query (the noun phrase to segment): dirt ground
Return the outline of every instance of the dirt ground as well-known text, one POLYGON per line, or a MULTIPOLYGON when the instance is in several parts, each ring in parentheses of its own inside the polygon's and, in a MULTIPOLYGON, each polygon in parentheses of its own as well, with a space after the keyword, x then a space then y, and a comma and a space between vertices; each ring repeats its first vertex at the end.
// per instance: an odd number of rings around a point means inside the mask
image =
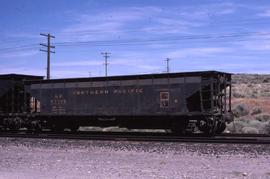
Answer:
POLYGON ((0 138, 0 179, 8 179, 65 178, 98 178, 102 179, 115 178, 127 178, 131 179, 136 178, 158 179, 191 178, 261 178, 270 178, 270 164, 269 160, 270 152, 270 145, 238 145, 216 144, 190 144, 180 143, 126 142, 120 141, 116 142, 104 141, 90 141, 35 139, 22 139, 0 138))

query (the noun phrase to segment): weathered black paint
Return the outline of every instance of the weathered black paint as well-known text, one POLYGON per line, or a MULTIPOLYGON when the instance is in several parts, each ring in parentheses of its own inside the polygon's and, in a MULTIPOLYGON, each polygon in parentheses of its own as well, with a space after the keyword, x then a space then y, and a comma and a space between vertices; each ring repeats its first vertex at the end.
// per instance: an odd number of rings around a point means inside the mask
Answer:
POLYGON ((19 117, 25 121, 24 126, 34 128, 33 124, 38 123, 45 127, 57 129, 69 128, 75 129, 79 126, 114 126, 114 125, 131 128, 157 128, 178 130, 186 129, 190 121, 199 127, 201 121, 205 121, 210 128, 201 130, 208 132, 215 128, 216 121, 224 124, 226 114, 230 113, 231 95, 231 74, 214 71, 207 71, 205 72, 193 72, 161 74, 139 75, 106 77, 42 80, 42 77, 21 75, 8 75, 0 76, 0 85, 4 86, 0 89, 0 97, 7 96, 9 97, 3 101, 11 102, 10 107, 6 108, 1 107, 0 117, 9 118, 3 113, 19 113, 19 117), (226 88, 230 86, 229 93, 229 99, 226 98, 226 88), (30 106, 30 98, 33 102, 30 106))
POLYGON ((0 114, 15 113, 20 113, 24 112, 24 107, 26 104, 24 103, 28 101, 26 99, 26 95, 24 91, 24 82, 27 80, 40 80, 44 78, 40 76, 23 75, 15 74, 3 74, 5 75, 0 75, 0 114))
POLYGON ((174 115, 191 112, 200 111, 200 109, 195 109, 187 106, 188 99, 200 89, 200 83, 192 82, 188 82, 180 84, 165 84, 161 85, 157 84, 139 85, 138 86, 135 80, 133 85, 125 86, 106 86, 102 87, 72 88, 37 88, 31 90, 31 95, 38 99, 41 104, 41 114, 65 114, 76 115, 113 116, 115 115, 119 116, 123 115, 125 116, 163 114, 174 115), (165 91, 170 94, 168 107, 162 108, 160 102, 160 93, 165 91))

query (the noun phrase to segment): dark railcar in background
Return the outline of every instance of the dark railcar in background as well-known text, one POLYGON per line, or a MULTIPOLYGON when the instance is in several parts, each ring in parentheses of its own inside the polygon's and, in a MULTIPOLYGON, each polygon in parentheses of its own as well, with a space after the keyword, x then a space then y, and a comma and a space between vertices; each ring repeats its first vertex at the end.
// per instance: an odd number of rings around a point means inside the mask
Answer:
MULTIPOLYGON (((31 107, 30 106, 30 94, 25 92, 24 83, 27 80, 41 80, 44 78, 40 76, 25 75, 17 74, 2 74, 4 75, 0 75, 0 125, 3 125, 4 121, 4 117, 7 120, 9 116, 10 118, 11 119, 15 117, 13 116, 20 115, 23 113, 30 112, 31 107)), ((11 120, 7 121, 12 123, 13 122, 11 120)))
POLYGON ((171 129, 176 132, 194 131, 198 129, 206 133, 221 133, 225 128, 225 122, 231 122, 233 119, 231 113, 231 74, 214 71, 206 71, 204 72, 195 72, 141 75, 102 77, 67 79, 43 80, 38 80, 27 82, 27 93, 29 93, 35 104, 33 104, 37 122, 41 122, 49 128, 54 128, 58 130, 62 130, 68 128, 75 130, 80 126, 116 126, 132 128, 159 129, 171 129))

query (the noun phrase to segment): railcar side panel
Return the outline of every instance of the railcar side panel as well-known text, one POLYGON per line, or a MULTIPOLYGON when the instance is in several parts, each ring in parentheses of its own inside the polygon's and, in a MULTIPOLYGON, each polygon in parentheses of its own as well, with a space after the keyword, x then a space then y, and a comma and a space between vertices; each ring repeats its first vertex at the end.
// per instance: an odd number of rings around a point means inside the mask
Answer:
POLYGON ((200 88, 201 76, 196 77, 176 78, 167 79, 167 78, 160 79, 126 80, 89 82, 68 83, 32 84, 30 87, 31 95, 37 99, 40 103, 40 114, 63 114, 78 115, 111 116, 115 115, 119 116, 123 115, 127 116, 146 115, 156 115, 177 114, 198 111, 201 109, 190 109, 187 105, 187 99, 196 93, 200 88))

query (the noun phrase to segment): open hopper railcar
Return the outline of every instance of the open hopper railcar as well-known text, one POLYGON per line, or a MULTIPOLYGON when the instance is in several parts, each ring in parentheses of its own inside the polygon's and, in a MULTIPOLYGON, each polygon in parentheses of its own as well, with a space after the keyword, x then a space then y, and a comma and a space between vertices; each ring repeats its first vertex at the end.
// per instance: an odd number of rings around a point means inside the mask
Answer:
POLYGON ((85 78, 64 79, 42 80, 27 81, 25 84, 25 90, 26 96, 30 95, 29 105, 24 106, 25 111, 30 115, 20 117, 24 121, 31 121, 32 128, 48 128, 60 131, 65 128, 69 128, 74 131, 80 126, 99 126, 103 127, 112 126, 116 126, 140 129, 169 129, 176 133, 194 132, 198 130, 208 134, 221 133, 226 127, 225 122, 230 122, 234 119, 231 114, 231 74, 214 71, 207 71, 203 72, 194 72, 140 75, 120 76, 85 78))

